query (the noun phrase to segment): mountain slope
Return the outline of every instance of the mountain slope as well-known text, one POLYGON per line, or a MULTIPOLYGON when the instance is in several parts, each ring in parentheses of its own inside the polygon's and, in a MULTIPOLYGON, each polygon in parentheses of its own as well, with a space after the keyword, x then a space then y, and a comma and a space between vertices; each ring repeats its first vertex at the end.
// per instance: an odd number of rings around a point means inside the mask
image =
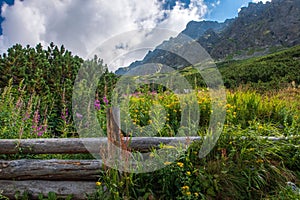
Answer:
MULTIPOLYGON (((224 23, 206 21, 198 22, 190 22, 184 31, 176 37, 164 42, 164 45, 175 45, 179 43, 181 35, 185 34, 199 42, 203 46, 213 59, 218 60, 231 59, 233 58, 242 59, 259 55, 265 55, 277 49, 294 46, 300 43, 300 0, 273 0, 272 2, 262 3, 249 3, 248 7, 242 8, 237 18, 225 21, 224 23)), ((191 65, 187 61, 169 52, 160 50, 159 46, 155 50, 148 53, 142 61, 137 61, 133 63, 127 68, 120 68, 115 74, 123 74, 131 69, 143 64, 150 63, 160 63, 175 68, 180 68, 191 65)))

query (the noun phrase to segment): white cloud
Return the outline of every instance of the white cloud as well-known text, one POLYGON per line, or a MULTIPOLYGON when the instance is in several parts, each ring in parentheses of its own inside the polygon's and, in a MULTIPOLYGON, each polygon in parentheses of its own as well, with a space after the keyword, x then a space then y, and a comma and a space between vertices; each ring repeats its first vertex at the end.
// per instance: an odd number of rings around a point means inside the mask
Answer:
MULTIPOLYGON (((200 20, 208 10, 203 0, 192 0, 189 8, 184 9, 182 4, 177 3, 173 10, 162 10, 162 2, 150 0, 132 0, 128 1, 120 0, 107 1, 103 0, 84 1, 80 0, 53 0, 49 1, 33 0, 28 0, 24 1, 16 0, 14 6, 9 6, 5 4, 2 8, 2 15, 5 19, 2 24, 3 32, 3 37, 0 37, 0 48, 3 53, 6 49, 16 43, 19 43, 24 45, 29 44, 33 46, 40 42, 44 45, 48 45, 52 41, 59 45, 63 44, 75 54, 85 57, 89 54, 100 44, 111 37, 127 31, 136 30, 140 30, 140 34, 136 35, 127 42, 125 37, 123 41, 112 41, 116 43, 111 45, 115 47, 119 45, 123 42, 125 48, 113 49, 117 52, 105 53, 110 56, 119 51, 125 53, 133 45, 138 43, 141 48, 147 34, 149 38, 149 32, 155 28, 164 28, 173 30, 177 33, 183 30, 188 22, 192 20, 200 20)), ((152 41, 148 40, 148 45, 153 47, 162 41, 162 37, 154 37, 152 41)), ((105 61, 109 59, 104 56, 99 55, 105 61)), ((163 39, 168 39, 171 35, 165 35, 163 39)), ((122 64, 127 64, 128 62, 122 64)))
POLYGON ((261 2, 266 3, 267 2, 271 2, 271 0, 252 0, 252 2, 256 3, 261 2))

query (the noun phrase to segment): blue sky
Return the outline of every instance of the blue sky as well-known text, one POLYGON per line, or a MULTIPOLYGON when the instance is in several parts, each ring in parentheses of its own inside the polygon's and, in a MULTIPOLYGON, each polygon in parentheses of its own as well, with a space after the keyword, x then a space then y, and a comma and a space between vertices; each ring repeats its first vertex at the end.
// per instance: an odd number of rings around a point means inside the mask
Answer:
MULTIPOLYGON (((47 47, 52 42, 58 45, 63 45, 74 53, 86 59, 99 45, 110 39, 113 35, 123 34, 128 31, 139 30, 134 37, 123 38, 117 41, 111 41, 111 47, 106 47, 106 51, 101 51, 101 56, 108 64, 114 56, 121 53, 125 54, 135 48, 145 48, 145 52, 158 45, 164 40, 177 35, 184 29, 189 21, 213 20, 221 22, 229 18, 237 17, 239 8, 247 6, 249 2, 256 2, 259 0, 147 0, 114 0, 110 1, 96 0, 0 0, 1 10, 0 53, 6 52, 8 48, 17 43, 24 45, 28 45, 35 46, 38 42, 47 47), (169 30, 151 38, 150 43, 143 43, 152 32, 158 29, 169 30), (115 48, 121 46, 127 48, 115 48), (109 55, 104 54, 109 51, 109 55)), ((121 61, 115 66, 122 66, 131 62, 129 58, 125 61, 121 61)))
MULTIPOLYGON (((239 8, 243 6, 247 6, 249 2, 252 2, 252 0, 204 0, 204 1, 208 7, 209 12, 206 14, 205 18, 208 20, 219 21, 223 21, 226 19, 233 18, 237 16, 239 8)), ((166 8, 170 7, 172 8, 175 4, 175 0, 167 0, 166 8)), ((190 2, 190 0, 181 0, 181 2, 185 3, 188 5, 190 2)))

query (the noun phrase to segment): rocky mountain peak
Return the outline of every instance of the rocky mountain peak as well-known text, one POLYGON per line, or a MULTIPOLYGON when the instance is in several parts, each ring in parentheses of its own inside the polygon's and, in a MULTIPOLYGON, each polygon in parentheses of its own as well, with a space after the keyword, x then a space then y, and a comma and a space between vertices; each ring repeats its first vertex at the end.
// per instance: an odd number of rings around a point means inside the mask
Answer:
MULTIPOLYGON (((221 23, 213 21, 202 21, 200 22, 192 21, 188 23, 185 30, 175 38, 165 42, 175 45, 181 34, 185 34, 199 42, 214 59, 221 60, 231 57, 240 59, 257 55, 267 54, 272 49, 295 46, 300 43, 300 0, 272 0, 271 2, 263 3, 249 3, 248 6, 241 9, 238 15, 235 19, 226 20, 225 22, 221 23)), ((123 72, 142 64, 148 63, 148 62, 165 64, 172 67, 185 66, 189 64, 186 62, 167 52, 155 50, 148 53, 145 58, 141 61, 136 62, 132 64, 127 68, 120 69, 116 73, 122 74, 123 72)))

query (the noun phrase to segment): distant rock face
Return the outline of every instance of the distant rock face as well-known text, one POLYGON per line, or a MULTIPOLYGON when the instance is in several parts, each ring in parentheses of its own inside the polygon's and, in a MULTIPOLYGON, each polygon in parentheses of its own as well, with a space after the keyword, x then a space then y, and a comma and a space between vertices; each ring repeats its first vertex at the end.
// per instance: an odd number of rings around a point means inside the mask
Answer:
MULTIPOLYGON (((288 47, 300 44, 300 0, 272 0, 272 2, 262 3, 249 3, 248 7, 242 8, 237 17, 238 18, 227 20, 223 23, 208 21, 204 21, 198 22, 192 21, 188 23, 185 30, 176 37, 164 42, 165 43, 176 46, 182 34, 186 35, 199 42, 214 59, 223 59, 231 55, 237 54, 241 52, 246 52, 255 49, 265 49, 273 47, 288 47)), ((148 53, 142 61, 137 61, 133 63, 127 68, 121 68, 115 72, 118 74, 122 74, 130 69, 146 63, 160 63, 172 67, 177 68, 189 65, 189 63, 183 59, 169 52, 161 50, 158 48, 148 53)))
MULTIPOLYGON (((214 48, 210 51, 208 50, 212 57, 217 58, 223 58, 231 54, 241 50, 245 50, 251 48, 264 48, 278 46, 293 46, 300 43, 300 0, 273 0, 272 2, 268 2, 265 4, 261 3, 249 3, 248 8, 242 8, 238 16, 230 26, 220 34, 219 39, 214 41, 214 48)), ((198 40, 206 49, 207 45, 201 37, 198 40)))

